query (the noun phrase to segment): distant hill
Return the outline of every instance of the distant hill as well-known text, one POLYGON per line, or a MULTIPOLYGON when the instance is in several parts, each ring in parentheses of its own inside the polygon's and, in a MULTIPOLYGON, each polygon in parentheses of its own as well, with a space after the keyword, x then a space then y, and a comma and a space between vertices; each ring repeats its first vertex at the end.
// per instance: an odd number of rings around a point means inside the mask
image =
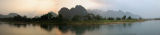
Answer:
POLYGON ((127 17, 131 16, 133 18, 140 18, 140 16, 138 15, 133 14, 133 13, 121 11, 122 10, 117 11, 111 10, 106 11, 96 10, 88 10, 89 13, 94 13, 92 14, 100 15, 107 18, 111 17, 116 18, 122 18, 123 16, 127 16, 127 17))
POLYGON ((19 15, 16 13, 9 13, 8 15, 4 15, 0 14, 0 18, 9 18, 19 15))

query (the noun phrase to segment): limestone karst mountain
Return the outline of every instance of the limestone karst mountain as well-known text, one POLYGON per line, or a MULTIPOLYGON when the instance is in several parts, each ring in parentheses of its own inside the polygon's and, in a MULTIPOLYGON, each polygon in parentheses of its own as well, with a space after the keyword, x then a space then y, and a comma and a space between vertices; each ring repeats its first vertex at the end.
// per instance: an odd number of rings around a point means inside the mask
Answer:
POLYGON ((75 6, 77 7, 71 9, 70 11, 71 11, 73 15, 78 15, 83 16, 87 15, 87 11, 83 6, 79 5, 75 6))
POLYGON ((63 18, 67 19, 71 19, 72 16, 70 15, 72 14, 68 8, 64 7, 60 9, 62 10, 59 11, 59 15, 63 16, 63 18))
POLYGON ((79 17, 83 17, 81 18, 82 20, 84 15, 85 16, 88 14, 86 9, 82 6, 80 5, 76 5, 76 7, 69 9, 65 7, 61 8, 59 12, 59 15, 63 16, 64 19, 71 19, 75 17, 75 16, 79 17))

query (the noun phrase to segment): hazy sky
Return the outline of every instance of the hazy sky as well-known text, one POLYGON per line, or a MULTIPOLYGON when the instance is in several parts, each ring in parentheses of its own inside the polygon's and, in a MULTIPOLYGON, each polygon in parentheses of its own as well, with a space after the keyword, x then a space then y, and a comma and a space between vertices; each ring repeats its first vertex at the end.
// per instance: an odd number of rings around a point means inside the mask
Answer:
POLYGON ((108 9, 118 9, 128 11, 141 16, 147 18, 155 18, 160 17, 160 9, 159 11, 160 7, 160 1, 159 3, 160 0, 105 0, 102 2, 107 3, 109 3, 105 5, 110 5, 111 8, 108 9))
POLYGON ((87 8, 90 8, 101 7, 101 4, 98 3, 92 0, 0 0, 0 14, 4 14, 13 13, 11 12, 16 13, 23 15, 26 15, 31 17, 35 16, 39 15, 37 16, 48 13, 50 11, 54 11, 56 14, 58 10, 59 11, 60 8, 64 7, 68 7, 69 8, 73 7, 77 5, 81 5, 87 8))
POLYGON ((75 6, 76 5, 81 5, 87 8, 88 9, 94 9, 109 10, 122 10, 134 13, 135 14, 139 15, 146 18, 153 18, 160 17, 160 10, 157 9, 160 9, 160 2, 159 2, 160 0, 0 0, 0 14, 7 14, 13 12, 13 13, 17 13, 23 15, 32 16, 36 16, 44 14, 50 11, 53 11, 57 13, 58 10, 62 7, 66 7, 70 8, 75 6))

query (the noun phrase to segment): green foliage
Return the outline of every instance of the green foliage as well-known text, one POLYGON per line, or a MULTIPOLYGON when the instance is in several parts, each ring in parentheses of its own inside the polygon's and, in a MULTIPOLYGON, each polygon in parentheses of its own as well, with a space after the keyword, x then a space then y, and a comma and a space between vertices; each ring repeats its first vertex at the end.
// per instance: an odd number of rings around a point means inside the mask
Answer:
POLYGON ((130 20, 133 18, 130 16, 127 18, 130 20))
POLYGON ((126 18, 126 15, 122 17, 123 20, 127 19, 126 18))
POLYGON ((93 14, 89 14, 84 17, 87 17, 88 20, 95 20, 96 16, 93 14))
POLYGON ((63 21, 63 17, 60 13, 56 19, 58 21, 63 21))
POLYGON ((42 20, 50 20, 54 18, 52 14, 50 13, 43 15, 41 17, 42 20))
POLYGON ((109 16, 108 20, 114 20, 114 18, 110 17, 109 16))
POLYGON ((73 16, 72 21, 80 21, 81 20, 81 16, 77 15, 75 16, 73 16))
POLYGON ((32 17, 31 21, 40 21, 40 17, 37 16, 33 18, 32 17))
POLYGON ((116 18, 116 20, 121 20, 121 18, 116 18))
POLYGON ((22 20, 22 17, 19 15, 18 15, 13 18, 13 19, 18 21, 22 20))
POLYGON ((27 16, 22 16, 18 15, 14 17, 13 16, 13 20, 20 21, 26 21, 26 22, 30 21, 30 18, 27 18, 27 16))
POLYGON ((96 15, 95 18, 97 20, 101 20, 103 18, 99 15, 96 15))
POLYGON ((89 20, 93 20, 92 16, 87 16, 88 21, 89 20))
MULTIPOLYGON (((45 14, 39 17, 37 16, 33 18, 27 18, 27 16, 22 16, 18 15, 13 18, 15 21, 19 21, 30 22, 36 22, 47 21, 51 21, 60 22, 69 21, 63 18, 66 18, 64 17, 60 14, 56 17, 52 17, 54 16, 50 13, 46 13, 48 14, 45 14)), ((99 15, 96 15, 96 16, 93 14, 89 14, 85 16, 81 16, 77 15, 72 17, 71 20, 73 21, 77 21, 88 20, 86 21, 91 20, 101 20, 105 18, 103 18, 99 15)), ((113 19, 112 17, 111 20, 113 19)))
POLYGON ((139 17, 140 20, 143 18, 139 17))
POLYGON ((87 17, 88 20, 92 20, 93 19, 92 15, 93 16, 92 14, 89 14, 84 17, 87 17))

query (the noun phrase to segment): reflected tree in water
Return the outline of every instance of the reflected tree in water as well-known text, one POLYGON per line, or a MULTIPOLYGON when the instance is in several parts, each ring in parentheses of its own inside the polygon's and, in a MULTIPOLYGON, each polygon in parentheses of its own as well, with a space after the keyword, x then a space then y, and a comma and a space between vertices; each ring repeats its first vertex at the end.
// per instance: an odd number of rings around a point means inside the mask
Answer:
MULTIPOLYGON (((57 24, 59 25, 55 24, 37 24, 36 26, 40 26, 41 28, 47 30, 45 31, 51 32, 54 28, 58 28, 62 33, 66 33, 70 31, 73 32, 77 33, 75 34, 78 35, 82 35, 87 31, 92 31, 98 29, 99 29, 99 25, 63 25, 57 24)), ((34 24, 10 24, 8 25, 14 26, 18 28, 22 28, 20 27, 26 28, 28 26, 34 26, 36 25, 34 24)))
POLYGON ((40 24, 40 27, 44 29, 49 32, 53 30, 52 29, 56 26, 52 24, 40 24))
POLYGON ((81 35, 86 31, 91 31, 97 29, 99 29, 99 25, 82 25, 84 26, 80 25, 68 25, 70 26, 66 25, 62 25, 64 26, 58 26, 58 29, 62 31, 64 33, 68 32, 69 31, 77 33, 75 34, 77 35, 81 35))
POLYGON ((10 24, 11 26, 15 26, 15 27, 19 28, 23 27, 21 28, 25 28, 30 24, 10 24))

